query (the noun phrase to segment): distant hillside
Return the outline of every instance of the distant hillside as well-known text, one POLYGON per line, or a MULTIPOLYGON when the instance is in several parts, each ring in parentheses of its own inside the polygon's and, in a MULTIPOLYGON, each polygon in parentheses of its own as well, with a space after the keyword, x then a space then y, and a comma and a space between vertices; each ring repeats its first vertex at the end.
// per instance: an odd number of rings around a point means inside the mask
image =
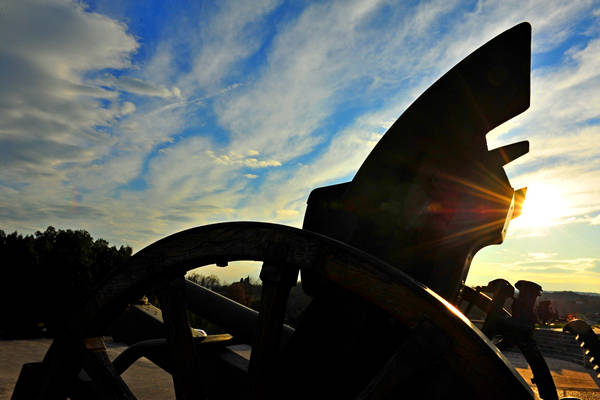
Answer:
POLYGON ((574 292, 578 294, 591 296, 600 297, 600 293, 588 292, 574 292))
POLYGON ((586 319, 592 322, 596 322, 600 321, 600 294, 594 293, 586 293, 567 291, 560 291, 554 292, 548 291, 543 293, 538 300, 548 300, 552 301, 552 306, 558 313, 561 318, 571 314, 580 318, 586 319))

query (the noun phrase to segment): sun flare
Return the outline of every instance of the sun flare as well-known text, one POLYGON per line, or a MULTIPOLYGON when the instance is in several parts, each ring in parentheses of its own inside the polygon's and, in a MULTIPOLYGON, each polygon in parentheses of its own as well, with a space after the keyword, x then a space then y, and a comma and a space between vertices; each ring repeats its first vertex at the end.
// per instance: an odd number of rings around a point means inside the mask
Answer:
POLYGON ((521 216, 515 219, 512 225, 516 227, 525 228, 539 228, 554 225, 560 222, 561 218, 568 214, 568 209, 567 204, 559 189, 560 188, 540 182, 536 182, 528 186, 521 216))

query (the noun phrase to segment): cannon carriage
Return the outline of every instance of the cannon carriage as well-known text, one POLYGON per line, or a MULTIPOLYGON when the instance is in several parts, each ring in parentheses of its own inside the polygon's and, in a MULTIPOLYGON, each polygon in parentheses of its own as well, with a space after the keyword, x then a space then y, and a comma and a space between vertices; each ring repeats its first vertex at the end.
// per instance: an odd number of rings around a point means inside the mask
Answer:
POLYGON ((505 343, 517 344, 530 364, 542 399, 558 398, 550 373, 531 336, 533 307, 542 287, 521 280, 511 314, 503 307, 506 300, 514 296, 514 288, 506 280, 491 281, 486 289, 492 297, 464 285, 472 258, 481 247, 503 242, 510 220, 520 214, 526 189, 513 190, 502 166, 528 152, 528 141, 487 150, 486 133, 529 108, 531 26, 524 22, 497 36, 456 65, 421 95, 387 131, 350 182, 315 189, 310 195, 302 229, 260 222, 231 222, 198 227, 166 237, 138 252, 123 268, 105 280, 87 301, 72 310, 67 328, 54 340, 43 362, 24 366, 12 398, 135 398, 119 375, 138 358, 144 355, 172 374, 177 399, 266 398, 321 398, 358 399, 410 398, 533 399, 532 391, 498 349, 505 343), (260 312, 253 311, 185 280, 187 270, 210 264, 224 265, 237 260, 263 261, 260 275, 263 285, 260 312), (158 293, 163 317, 158 319, 163 337, 151 337, 133 344, 111 363, 99 337, 131 303, 150 289, 158 293), (311 301, 296 329, 283 324, 287 296, 299 278, 311 301), (190 329, 186 314, 187 307, 228 329, 230 334, 203 336, 190 329), (459 309, 476 305, 488 314, 480 330, 459 309), (247 343, 249 351, 239 351, 239 343, 247 343))

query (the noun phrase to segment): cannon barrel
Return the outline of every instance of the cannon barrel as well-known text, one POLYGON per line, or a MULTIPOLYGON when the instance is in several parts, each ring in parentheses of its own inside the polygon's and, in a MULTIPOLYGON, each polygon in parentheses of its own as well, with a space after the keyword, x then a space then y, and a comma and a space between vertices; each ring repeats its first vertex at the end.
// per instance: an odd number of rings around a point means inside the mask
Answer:
MULTIPOLYGON (((218 325, 227 327, 229 331, 237 341, 252 343, 257 325, 258 319, 258 312, 213 291, 196 284, 186 279, 185 293, 188 306, 192 310, 218 325)), ((282 332, 282 345, 286 344, 295 330, 288 325, 284 324, 282 332)))

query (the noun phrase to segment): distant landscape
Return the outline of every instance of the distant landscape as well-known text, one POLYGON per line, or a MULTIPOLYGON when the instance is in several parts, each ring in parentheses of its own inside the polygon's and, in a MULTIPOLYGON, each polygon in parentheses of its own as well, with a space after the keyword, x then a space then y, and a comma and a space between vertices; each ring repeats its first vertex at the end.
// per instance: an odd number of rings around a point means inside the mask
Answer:
POLYGON ((600 324, 600 294, 594 293, 581 293, 569 291, 551 291, 547 292, 543 292, 538 301, 549 300, 552 302, 552 306, 557 313, 560 319, 566 319, 570 315, 576 318, 583 319, 593 324, 600 324))

